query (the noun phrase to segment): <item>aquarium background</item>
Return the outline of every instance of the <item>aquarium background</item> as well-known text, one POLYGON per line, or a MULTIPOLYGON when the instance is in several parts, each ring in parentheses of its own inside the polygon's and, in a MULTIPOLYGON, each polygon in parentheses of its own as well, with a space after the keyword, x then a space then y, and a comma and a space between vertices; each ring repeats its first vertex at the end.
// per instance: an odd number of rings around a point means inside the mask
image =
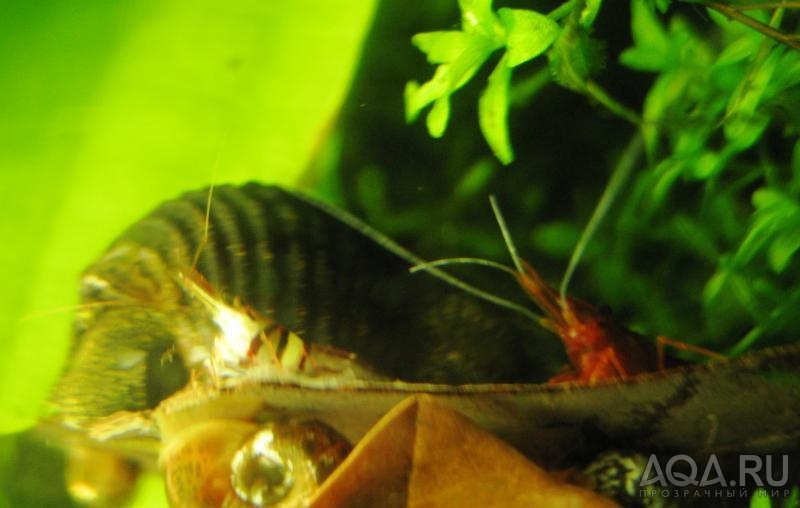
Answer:
MULTIPOLYGON (((449 125, 440 139, 430 137, 423 114, 412 124, 406 122, 403 96, 407 81, 426 82, 436 69, 410 39, 419 32, 462 29, 458 1, 346 1, 179 3, 130 2, 3 2, 0 29, 0 176, 4 204, 0 230, 4 239, 0 325, 0 506, 69 506, 60 483, 59 453, 29 436, 68 353, 72 304, 76 304, 79 273, 127 226, 164 200, 213 183, 260 181, 304 189, 348 209, 426 258, 475 256, 510 262, 487 198, 496 194, 520 253, 557 284, 582 231, 637 130, 627 117, 564 76, 564 60, 585 63, 580 79, 593 84, 641 120, 644 147, 578 267, 569 292, 590 302, 610 306, 625 324, 647 335, 661 334, 737 355, 751 348, 795 341, 800 328, 797 250, 800 246, 800 150, 797 139, 800 104, 800 56, 758 33, 691 3, 662 1, 596 2, 597 17, 574 44, 562 41, 560 64, 554 49, 514 69, 509 92, 509 132, 515 160, 506 166, 493 153, 479 128, 478 103, 503 49, 494 52, 470 80, 450 97, 449 125)), ((523 302, 511 278, 478 267, 457 267, 459 276, 523 302)), ((157 477, 143 482, 133 506, 156 506, 165 503, 157 477)), ((495 6, 554 11, 560 2, 496 2, 495 6)), ((782 26, 797 30, 797 14, 787 9, 782 26)), ((769 11, 753 14, 770 23, 769 11)), ((545 333, 534 340, 556 340, 545 333)))

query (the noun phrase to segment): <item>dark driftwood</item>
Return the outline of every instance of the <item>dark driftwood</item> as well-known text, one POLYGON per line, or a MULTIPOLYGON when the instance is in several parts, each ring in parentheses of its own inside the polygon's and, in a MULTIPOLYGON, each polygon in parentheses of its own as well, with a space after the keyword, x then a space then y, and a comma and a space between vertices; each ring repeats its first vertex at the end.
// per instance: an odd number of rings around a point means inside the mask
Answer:
POLYGON ((453 408, 541 463, 552 466, 608 448, 634 449, 646 453, 688 453, 698 458, 711 453, 787 453, 800 447, 800 345, 769 349, 740 358, 634 377, 626 381, 589 386, 573 385, 464 385, 458 386, 388 382, 356 382, 346 385, 281 383, 246 380, 222 389, 204 388, 183 391, 163 402, 155 413, 163 432, 170 433, 199 419, 213 417, 255 419, 298 417, 316 418, 332 426, 355 443, 395 405, 412 393, 429 394, 442 404, 453 408))

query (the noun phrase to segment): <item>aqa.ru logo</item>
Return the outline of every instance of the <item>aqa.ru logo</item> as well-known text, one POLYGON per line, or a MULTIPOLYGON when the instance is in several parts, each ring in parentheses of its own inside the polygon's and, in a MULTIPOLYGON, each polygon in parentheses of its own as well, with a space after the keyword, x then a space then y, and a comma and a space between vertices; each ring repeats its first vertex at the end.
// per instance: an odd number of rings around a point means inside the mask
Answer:
POLYGON ((760 456, 754 455, 739 455, 739 474, 738 479, 726 479, 715 454, 710 456, 701 476, 698 481, 699 468, 693 458, 683 453, 669 458, 663 470, 656 455, 651 455, 639 483, 640 488, 656 484, 662 487, 686 487, 690 485, 698 487, 718 486, 723 487, 764 487, 765 483, 762 479, 761 472, 766 462, 765 471, 766 485, 770 487, 783 487, 788 481, 788 455, 783 455, 779 479, 774 478, 775 469, 772 456, 767 454, 765 462, 760 456), (753 482, 748 484, 748 477, 753 482))

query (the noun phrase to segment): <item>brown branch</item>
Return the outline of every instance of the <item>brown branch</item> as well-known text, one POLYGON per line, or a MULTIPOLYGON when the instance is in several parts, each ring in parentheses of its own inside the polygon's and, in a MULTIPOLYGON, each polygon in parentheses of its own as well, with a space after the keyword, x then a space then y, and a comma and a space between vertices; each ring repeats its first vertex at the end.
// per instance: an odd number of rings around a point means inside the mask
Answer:
MULTIPOLYGON (((795 35, 788 35, 772 27, 744 14, 735 8, 727 4, 712 1, 710 2, 702 2, 703 5, 720 13, 731 20, 736 21, 753 29, 783 44, 796 50, 800 50, 800 39, 795 35)), ((780 3, 781 7, 785 7, 786 3, 780 3)))
POLYGON ((800 8, 800 2, 796 1, 777 1, 773 2, 764 2, 756 4, 733 5, 729 6, 734 10, 741 11, 763 9, 792 8, 800 8))

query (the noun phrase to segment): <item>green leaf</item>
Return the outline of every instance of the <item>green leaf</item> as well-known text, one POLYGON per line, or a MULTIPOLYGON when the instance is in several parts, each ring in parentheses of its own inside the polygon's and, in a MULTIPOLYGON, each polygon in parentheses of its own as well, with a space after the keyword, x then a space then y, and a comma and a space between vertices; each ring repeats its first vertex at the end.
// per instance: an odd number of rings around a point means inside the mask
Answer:
POLYGON ((413 122, 424 108, 443 95, 447 93, 447 84, 443 76, 447 71, 447 66, 443 65, 438 68, 432 79, 422 85, 414 81, 409 81, 406 85, 404 92, 405 115, 407 124, 413 122))
POLYGON ((434 138, 440 138, 444 133, 448 121, 450 108, 449 105, 449 96, 445 95, 436 100, 426 119, 426 125, 430 135, 434 138))
POLYGON ((555 80, 561 85, 571 90, 581 93, 585 92, 588 79, 592 73, 603 65, 603 57, 602 44, 598 41, 591 38, 586 30, 571 18, 562 29, 548 53, 550 68, 555 80))
MULTIPOLYGON (((675 16, 670 22, 669 33, 669 46, 659 67, 663 67, 645 100, 642 126, 648 154, 652 157, 657 155, 658 142, 663 133, 676 139, 675 146, 687 137, 697 139, 700 146, 704 145, 719 121, 717 117, 726 99, 726 95, 719 92, 715 86, 719 80, 713 79, 712 59, 713 54, 706 43, 693 32, 688 24, 675 16), (683 123, 678 123, 676 119, 683 119, 683 123)), ((645 51, 641 56, 645 63, 640 65, 641 69, 648 69, 650 64, 649 57, 645 51)))
POLYGON ((793 487, 789 496, 785 501, 783 508, 798 508, 800 505, 800 489, 796 486, 793 487))
POLYGON ((654 72, 664 69, 667 64, 670 51, 670 42, 668 34, 661 23, 656 17, 651 6, 646 5, 645 0, 631 0, 631 31, 635 46, 627 49, 620 55, 619 59, 622 64, 637 70, 654 72))
POLYGON ((431 137, 438 138, 445 133, 449 117, 449 96, 469 81, 493 52, 505 45, 507 50, 489 78, 489 82, 479 101, 479 125, 491 149, 504 165, 513 161, 513 152, 510 144, 507 122, 509 103, 508 95, 512 68, 540 55, 552 45, 559 33, 559 24, 547 17, 531 10, 500 9, 498 18, 491 9, 491 2, 486 0, 460 0, 463 32, 444 31, 416 34, 411 41, 428 56, 428 62, 440 64, 431 80, 421 85, 414 81, 407 82, 404 94, 406 122, 413 122, 423 109, 434 104, 425 121, 431 137))
MULTIPOLYGON (((800 86, 792 86, 773 95, 762 103, 761 113, 771 116, 776 122, 783 123, 786 127, 786 132, 796 134, 800 133, 800 86)), ((800 184, 800 180, 793 180, 797 183, 800 184)))
POLYGON ((508 113, 508 91, 511 74, 511 70, 507 63, 507 54, 499 62, 489 77, 488 84, 479 101, 479 125, 485 138, 496 157, 504 164, 510 164, 514 158, 509 138, 507 117, 508 113))
MULTIPOLYGON (((458 89, 468 82, 494 50, 498 47, 494 42, 482 37, 474 36, 468 36, 463 39, 464 46, 462 52, 450 63, 444 63, 438 66, 431 80, 421 85, 414 81, 408 82, 404 93, 406 122, 412 123, 424 108, 438 100, 447 98, 458 89)), ((437 137, 442 135, 445 130, 449 113, 443 110, 444 106, 440 102, 439 110, 428 121, 428 126, 431 133, 439 133, 437 137)))
POLYGON ((682 96, 692 77, 691 73, 676 71, 664 73, 656 79, 646 96, 643 109, 643 133, 648 153, 653 156, 656 150, 660 134, 668 126, 662 125, 660 119, 664 117, 664 113, 682 96))
POLYGON ((655 181, 650 191, 647 206, 650 209, 655 209, 662 205, 666 199, 675 183, 680 177, 684 168, 684 163, 674 158, 668 158, 661 161, 657 167, 653 170, 653 174, 655 181))
POLYGON ((760 40, 750 37, 741 37, 736 39, 725 47, 721 54, 717 58, 714 63, 714 67, 723 67, 738 63, 750 58, 754 55, 756 51, 761 44, 760 40))
POLYGON ((800 231, 800 204, 782 191, 773 188, 765 187, 755 191, 753 195, 753 203, 756 208, 751 226, 745 238, 741 243, 736 253, 735 260, 737 264, 742 265, 749 262, 762 251, 767 249, 768 260, 772 269, 777 272, 782 272, 798 249, 797 231, 800 231))
POLYGON ((427 82, 424 89, 417 81, 408 81, 404 90, 404 95, 405 117, 407 123, 411 123, 415 121, 421 111, 429 104, 442 94, 442 90, 437 90, 427 82))
POLYGON ((727 286, 729 283, 729 279, 732 275, 730 271, 726 270, 718 271, 706 282, 703 291, 703 303, 706 308, 711 308, 716 306, 721 297, 726 293, 727 286))
POLYGON ((800 51, 789 51, 784 53, 780 60, 776 65, 776 71, 772 79, 770 79, 765 94, 770 97, 781 91, 797 87, 800 83, 800 51))
POLYGON ((558 34, 559 25, 548 17, 536 12, 528 10, 501 8, 498 13, 500 19, 507 32, 507 63, 508 67, 514 67, 528 61, 542 53, 550 47, 558 34))
POLYGON ((768 115, 759 113, 754 113, 749 115, 736 115, 725 123, 724 127, 724 131, 730 145, 741 151, 751 147, 759 140, 768 126, 771 119, 768 115))
POLYGON ((477 199, 483 199, 480 194, 487 195, 486 189, 489 183, 495 175, 496 164, 490 159, 485 157, 478 160, 470 167, 465 172, 456 184, 452 193, 452 198, 455 203, 464 204, 477 199))
POLYGON ((462 27, 463 31, 469 34, 477 34, 490 39, 495 39, 502 38, 502 33, 497 19, 492 9, 492 0, 459 0, 459 4, 462 15, 462 27))
POLYGON ((758 109, 768 85, 773 76, 783 51, 783 47, 776 47, 757 69, 743 79, 728 101, 724 131, 726 138, 742 150, 748 148, 758 140, 769 122, 767 115, 759 114, 758 109))
POLYGON ((673 0, 646 0, 651 9, 656 9, 663 14, 667 11, 672 1, 673 0))
POLYGON ((738 248, 734 258, 736 264, 741 266, 750 262, 759 252, 763 251, 765 247, 768 243, 774 232, 769 224, 762 221, 757 221, 751 227, 747 235, 738 248))
POLYGON ((689 167, 688 176, 695 179, 702 180, 706 180, 714 176, 723 169, 725 160, 716 152, 709 150, 702 152, 693 162, 689 167))
POLYGON ((581 11, 579 21, 580 25, 587 29, 589 29, 593 25, 597 15, 602 5, 602 0, 586 0, 584 7, 581 11))
POLYGON ((437 31, 417 34, 412 37, 412 43, 427 55, 428 62, 435 64, 444 63, 449 63, 457 59, 464 51, 467 45, 467 39, 472 36, 460 31, 437 31))
POLYGON ((769 188, 762 188, 755 191, 753 194, 752 202, 755 207, 760 210, 765 210, 773 208, 781 207, 785 201, 784 195, 779 191, 769 188))
POLYGON ((779 273, 783 272, 789 264, 792 258, 800 248, 800 228, 796 229, 788 230, 776 238, 770 246, 768 250, 768 259, 770 266, 774 272, 779 273))
POLYGON ((771 498, 767 490, 763 488, 759 487, 753 491, 750 504, 750 508, 771 508, 772 506, 771 498))

